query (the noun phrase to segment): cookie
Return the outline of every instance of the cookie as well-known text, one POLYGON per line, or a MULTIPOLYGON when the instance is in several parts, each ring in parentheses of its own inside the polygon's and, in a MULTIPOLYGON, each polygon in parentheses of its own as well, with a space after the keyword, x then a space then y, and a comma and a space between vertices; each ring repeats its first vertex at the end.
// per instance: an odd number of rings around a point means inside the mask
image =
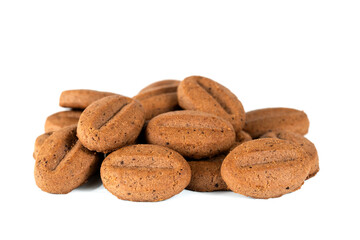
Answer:
POLYGON ((114 93, 108 92, 104 92, 92 90, 82 89, 78 89, 76 90, 71 90, 63 91, 60 96, 60 99, 59 104, 61 107, 65 107, 77 109, 84 109, 92 103, 102 98, 108 96, 116 94, 114 93))
POLYGON ((93 103, 86 108, 81 115, 78 126, 77 133, 79 139, 84 146, 90 150, 94 151, 107 153, 120 148, 136 140, 143 126, 145 119, 144 109, 138 101, 123 96, 115 95, 105 97, 93 103))
POLYGON ((309 159, 311 163, 311 168, 309 174, 307 178, 308 179, 316 175, 319 170, 319 160, 316 148, 314 144, 306 138, 300 134, 286 131, 277 131, 275 132, 269 132, 261 136, 261 138, 276 138, 284 140, 287 140, 292 142, 303 148, 305 152, 309 155, 309 159))
POLYGON ((180 81, 170 80, 166 80, 164 81, 160 81, 152 84, 144 89, 140 91, 140 93, 132 98, 139 101, 142 105, 145 111, 145 119, 148 120, 162 113, 163 113, 179 109, 177 97, 177 88, 180 81))
POLYGON ((148 91, 151 91, 155 89, 167 88, 173 86, 177 87, 179 85, 180 81, 178 80, 160 80, 162 81, 157 81, 143 88, 139 93, 139 94, 144 93, 148 91))
POLYGON ((184 79, 178 86, 178 101, 181 108, 188 110, 195 110, 205 112, 219 116, 229 121, 234 127, 235 131, 239 131, 244 127, 245 121, 245 112, 242 104, 234 94, 230 90, 218 83, 210 79, 199 76, 192 76, 184 79))
POLYGON ((161 201, 169 198, 179 193, 189 184, 191 176, 191 171, 189 165, 183 157, 178 153, 168 148, 155 145, 132 145, 120 149, 108 155, 101 165, 101 178, 104 186, 107 190, 120 199, 132 201, 149 202, 161 201))
POLYGON ((45 132, 49 132, 56 131, 68 126, 73 125, 78 123, 80 116, 82 112, 73 110, 74 111, 63 111, 55 113, 51 115, 46 119, 45 124, 45 132))
POLYGON ((42 190, 49 193, 62 194, 68 193, 82 184, 95 172, 98 171, 102 155, 88 150, 78 140, 76 136, 76 126, 69 126, 55 132, 45 140, 37 155, 34 172, 35 180, 38 187, 42 190))
POLYGON ((168 147, 180 153, 185 157, 199 159, 214 156, 226 151, 235 143, 235 132, 232 125, 226 120, 215 115, 197 111, 184 110, 165 113, 157 116, 149 121, 148 125, 145 131, 146 139, 149 143, 168 147))
POLYGON ((36 158, 41 147, 47 138, 52 135, 53 132, 48 132, 43 134, 42 134, 36 138, 34 146, 33 158, 36 159, 36 158))
POLYGON ((188 161, 191 169, 191 179, 189 184, 186 189, 194 191, 202 192, 223 191, 228 190, 227 186, 221 176, 220 171, 223 160, 227 155, 219 155, 208 159, 194 160, 188 161))
POLYGON ((264 138, 246 142, 240 145, 229 153, 222 163, 221 170, 221 175, 227 185, 232 191, 249 197, 266 199, 269 198, 279 197, 287 193, 293 192, 301 187, 309 173, 311 166, 307 155, 302 148, 291 142, 283 140, 270 138, 264 138))
POLYGON ((252 111, 246 113, 246 122, 244 130, 250 134, 252 138, 257 138, 269 131, 280 130, 284 130, 293 132, 298 133, 304 135, 308 132, 309 124, 309 120, 305 112, 294 109, 288 108, 266 108, 252 111))
POLYGON ((252 140, 252 137, 246 132, 242 130, 236 132, 236 141, 230 149, 230 151, 231 151, 238 146, 243 143, 248 141, 252 140))

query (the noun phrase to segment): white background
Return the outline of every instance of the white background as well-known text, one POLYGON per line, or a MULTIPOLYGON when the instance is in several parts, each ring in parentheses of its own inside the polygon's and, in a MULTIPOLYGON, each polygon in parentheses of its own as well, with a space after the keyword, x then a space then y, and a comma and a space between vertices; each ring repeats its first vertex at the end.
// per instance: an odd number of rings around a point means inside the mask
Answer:
POLYGON ((31 1, 1 0, 0 7, 1 148, 2 152, 0 214, 0 239, 138 239, 323 239, 331 237, 338 239, 359 239, 359 120, 359 88, 356 84, 360 79, 360 1, 194 1, 93 1, 31 1), (166 201, 154 203, 137 203, 119 200, 104 189, 100 182, 94 181, 66 195, 54 195, 43 192, 37 188, 33 176, 34 161, 32 155, 34 140, 41 133, 47 116, 62 109, 57 105, 61 90, 84 88, 115 92, 132 97, 146 85, 154 81, 166 79, 181 79, 194 74, 211 78, 231 89, 242 102, 247 111, 267 107, 289 107, 305 110, 311 122, 308 138, 314 142, 319 152, 321 169, 317 176, 307 181, 300 190, 277 199, 255 200, 230 192, 200 193, 185 191, 166 201))

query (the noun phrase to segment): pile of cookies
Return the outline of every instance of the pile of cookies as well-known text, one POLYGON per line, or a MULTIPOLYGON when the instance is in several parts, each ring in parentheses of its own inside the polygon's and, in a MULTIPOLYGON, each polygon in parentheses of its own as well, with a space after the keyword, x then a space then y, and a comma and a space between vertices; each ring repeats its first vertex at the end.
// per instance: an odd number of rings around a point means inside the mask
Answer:
POLYGON ((309 127, 309 121, 306 114, 302 111, 286 108, 269 108, 256 110, 245 113, 242 103, 231 91, 217 82, 201 76, 189 76, 182 81, 168 80, 156 82, 144 88, 135 96, 131 98, 113 93, 90 90, 71 90, 62 92, 59 105, 71 109, 56 113, 48 117, 45 124, 45 133, 36 138, 34 154, 36 160, 34 173, 37 186, 45 192, 60 194, 68 193, 83 184, 93 175, 99 172, 104 186, 107 190, 120 199, 134 201, 159 201, 167 199, 179 193, 185 189, 202 192, 221 191, 231 191, 254 198, 269 198, 278 197, 299 189, 306 179, 314 176, 319 170, 319 161, 315 145, 304 137, 309 127))

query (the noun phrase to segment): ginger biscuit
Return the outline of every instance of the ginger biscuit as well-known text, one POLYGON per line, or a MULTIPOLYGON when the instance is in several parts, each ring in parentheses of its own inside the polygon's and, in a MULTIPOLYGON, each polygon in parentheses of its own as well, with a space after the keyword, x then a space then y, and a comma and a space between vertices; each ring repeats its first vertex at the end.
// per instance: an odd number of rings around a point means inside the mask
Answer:
POLYGON ((84 110, 80 117, 77 132, 78 138, 84 146, 90 150, 94 151, 107 153, 134 142, 138 136, 143 126, 145 119, 144 109, 138 101, 123 96, 115 95, 105 97, 93 103, 84 110))
POLYGON ((188 160, 191 170, 191 179, 189 184, 186 189, 194 191, 202 192, 223 191, 229 190, 226 184, 222 178, 220 172, 221 167, 223 159, 227 156, 223 154, 211 158, 198 160, 188 160))
POLYGON ((99 169, 99 164, 103 155, 95 152, 92 152, 85 148, 76 137, 76 126, 70 126, 57 131, 52 134, 45 140, 37 155, 34 172, 35 180, 38 187, 42 190, 46 192, 58 194, 65 194, 71 191, 87 181, 90 176, 99 169))
POLYGON ((82 89, 78 89, 74 90, 69 90, 61 92, 59 104, 61 107, 65 107, 77 109, 84 109, 92 103, 102 98, 108 96, 113 95, 116 93, 107 92, 103 92, 94 90, 82 89))
POLYGON ((55 113, 51 115, 46 119, 45 124, 45 132, 50 132, 59 130, 62 128, 67 127, 71 125, 77 124, 79 119, 82 112, 80 111, 70 110, 72 111, 63 111, 55 113))
POLYGON ((292 142, 278 139, 268 138, 264 138, 246 142, 240 145, 230 152, 224 160, 221 169, 221 175, 229 188, 234 192, 247 196, 255 198, 270 198, 279 197, 287 193, 293 192, 301 187, 309 173, 311 166, 307 155, 304 150, 292 142))
POLYGON ((234 127, 235 131, 239 131, 244 127, 245 121, 245 112, 242 104, 236 96, 230 90, 218 83, 210 79, 199 76, 192 76, 184 79, 178 86, 178 99, 180 107, 187 110, 195 110, 205 112, 219 116, 229 121, 234 127))
POLYGON ((305 112, 294 109, 288 108, 267 108, 251 111, 246 113, 246 122, 244 130, 250 134, 252 138, 257 138, 269 131, 274 130, 283 130, 295 132, 304 135, 308 132, 309 124, 309 120, 305 112))
POLYGON ((175 151, 165 147, 147 144, 145 145, 133 145, 122 148, 109 154, 103 162, 100 169, 102 182, 107 190, 120 199, 132 201, 147 202, 153 202, 165 200, 181 192, 189 183, 191 176, 191 171, 189 165, 183 157, 175 151))
POLYGON ((157 116, 151 120, 149 122, 145 132, 147 142, 171 148, 183 155, 185 157, 199 159, 214 156, 230 149, 230 147, 235 143, 235 132, 232 125, 226 120, 215 115, 197 111, 184 110, 165 113, 157 116))
POLYGON ((161 81, 153 84, 140 91, 140 93, 133 98, 137 100, 142 104, 145 111, 145 119, 148 120, 162 113, 163 113, 179 109, 177 97, 177 88, 180 81, 172 80, 164 80, 166 81, 161 81))

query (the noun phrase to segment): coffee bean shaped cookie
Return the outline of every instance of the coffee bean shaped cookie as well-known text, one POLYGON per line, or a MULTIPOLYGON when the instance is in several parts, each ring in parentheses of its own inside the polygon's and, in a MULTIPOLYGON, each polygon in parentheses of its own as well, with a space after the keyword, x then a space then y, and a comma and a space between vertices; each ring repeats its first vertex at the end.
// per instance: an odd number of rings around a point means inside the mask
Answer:
POLYGON ((37 186, 42 190, 46 192, 58 194, 65 194, 71 191, 87 181, 90 176, 99 169, 101 159, 103 155, 95 152, 92 152, 85 148, 76 137, 76 126, 70 126, 55 132, 45 140, 37 156, 35 166, 34 175, 37 186))
POLYGON ((139 94, 144 93, 148 91, 152 91, 156 89, 166 88, 173 87, 177 87, 179 85, 180 81, 178 80, 162 80, 153 83, 143 88, 139 93, 139 94))
POLYGON ((145 145, 134 145, 125 147, 109 154, 103 162, 100 169, 101 177, 104 186, 107 190, 120 199, 133 201, 148 202, 154 202, 167 199, 181 192, 189 183, 191 176, 191 171, 189 165, 181 155, 173 150, 160 146, 147 144, 145 145))
POLYGON ((295 144, 291 142, 278 139, 264 138, 245 142, 230 152, 224 160, 221 169, 221 175, 229 188, 234 192, 247 196, 255 198, 265 198, 263 199, 278 197, 284 194, 292 192, 300 188, 308 175, 311 167, 307 154, 299 147, 295 144))
POLYGON ((206 159, 198 160, 192 160, 188 161, 191 169, 191 179, 189 185, 185 188, 189 190, 202 192, 223 191, 228 190, 227 186, 221 176, 220 171, 223 160, 227 155, 219 155, 214 157, 206 159))
POLYGON ((178 111, 170 112, 159 115, 151 120, 149 122, 145 132, 147 142, 171 148, 183 155, 185 157, 199 159, 214 156, 228 150, 235 143, 235 132, 232 125, 224 119, 214 115, 197 111, 186 110, 182 111, 178 111))
POLYGON ((42 134, 36 138, 34 146, 33 158, 36 159, 36 158, 41 147, 47 138, 52 135, 53 132, 48 132, 43 134, 42 134))
POLYGON ((303 148, 308 155, 309 155, 309 159, 311 163, 311 168, 309 174, 307 178, 308 179, 316 175, 319 170, 319 160, 316 148, 314 144, 306 138, 300 134, 295 133, 286 131, 278 131, 274 132, 269 132, 261 136, 261 138, 276 138, 284 140, 287 140, 292 142, 303 148))
POLYGON ((79 89, 75 90, 71 90, 63 91, 60 96, 60 106, 78 109, 84 109, 92 103, 102 98, 108 96, 116 94, 114 93, 108 92, 104 92, 92 90, 82 89, 79 89))
POLYGON ((266 108, 252 111, 246 113, 246 123, 244 129, 247 132, 254 138, 257 138, 269 131, 274 130, 284 130, 298 133, 304 135, 308 132, 309 124, 309 120, 307 116, 304 112, 295 109, 285 108, 266 108))
POLYGON ((48 132, 60 130, 61 128, 70 126, 78 123, 80 116, 82 112, 80 111, 62 111, 51 115, 46 119, 45 126, 45 132, 48 132))
POLYGON ((234 127, 235 131, 241 130, 245 123, 245 114, 243 106, 236 96, 228 89, 220 84, 208 78, 197 76, 192 76, 184 79, 178 86, 178 98, 179 104, 183 109, 192 110, 196 110, 213 114, 228 120, 234 127))
POLYGON ((90 150, 105 153, 113 151, 130 143, 135 141, 139 134, 143 126, 145 119, 144 109, 138 101, 123 96, 113 95, 101 99, 93 103, 84 110, 80 117, 77 132, 78 137, 82 144, 90 150))
POLYGON ((180 81, 175 81, 167 82, 171 80, 165 80, 167 81, 162 81, 158 84, 154 84, 153 87, 147 87, 138 94, 133 98, 140 102, 144 108, 145 112, 145 119, 148 120, 160 114, 178 109, 179 109, 177 97, 177 88, 180 81))

